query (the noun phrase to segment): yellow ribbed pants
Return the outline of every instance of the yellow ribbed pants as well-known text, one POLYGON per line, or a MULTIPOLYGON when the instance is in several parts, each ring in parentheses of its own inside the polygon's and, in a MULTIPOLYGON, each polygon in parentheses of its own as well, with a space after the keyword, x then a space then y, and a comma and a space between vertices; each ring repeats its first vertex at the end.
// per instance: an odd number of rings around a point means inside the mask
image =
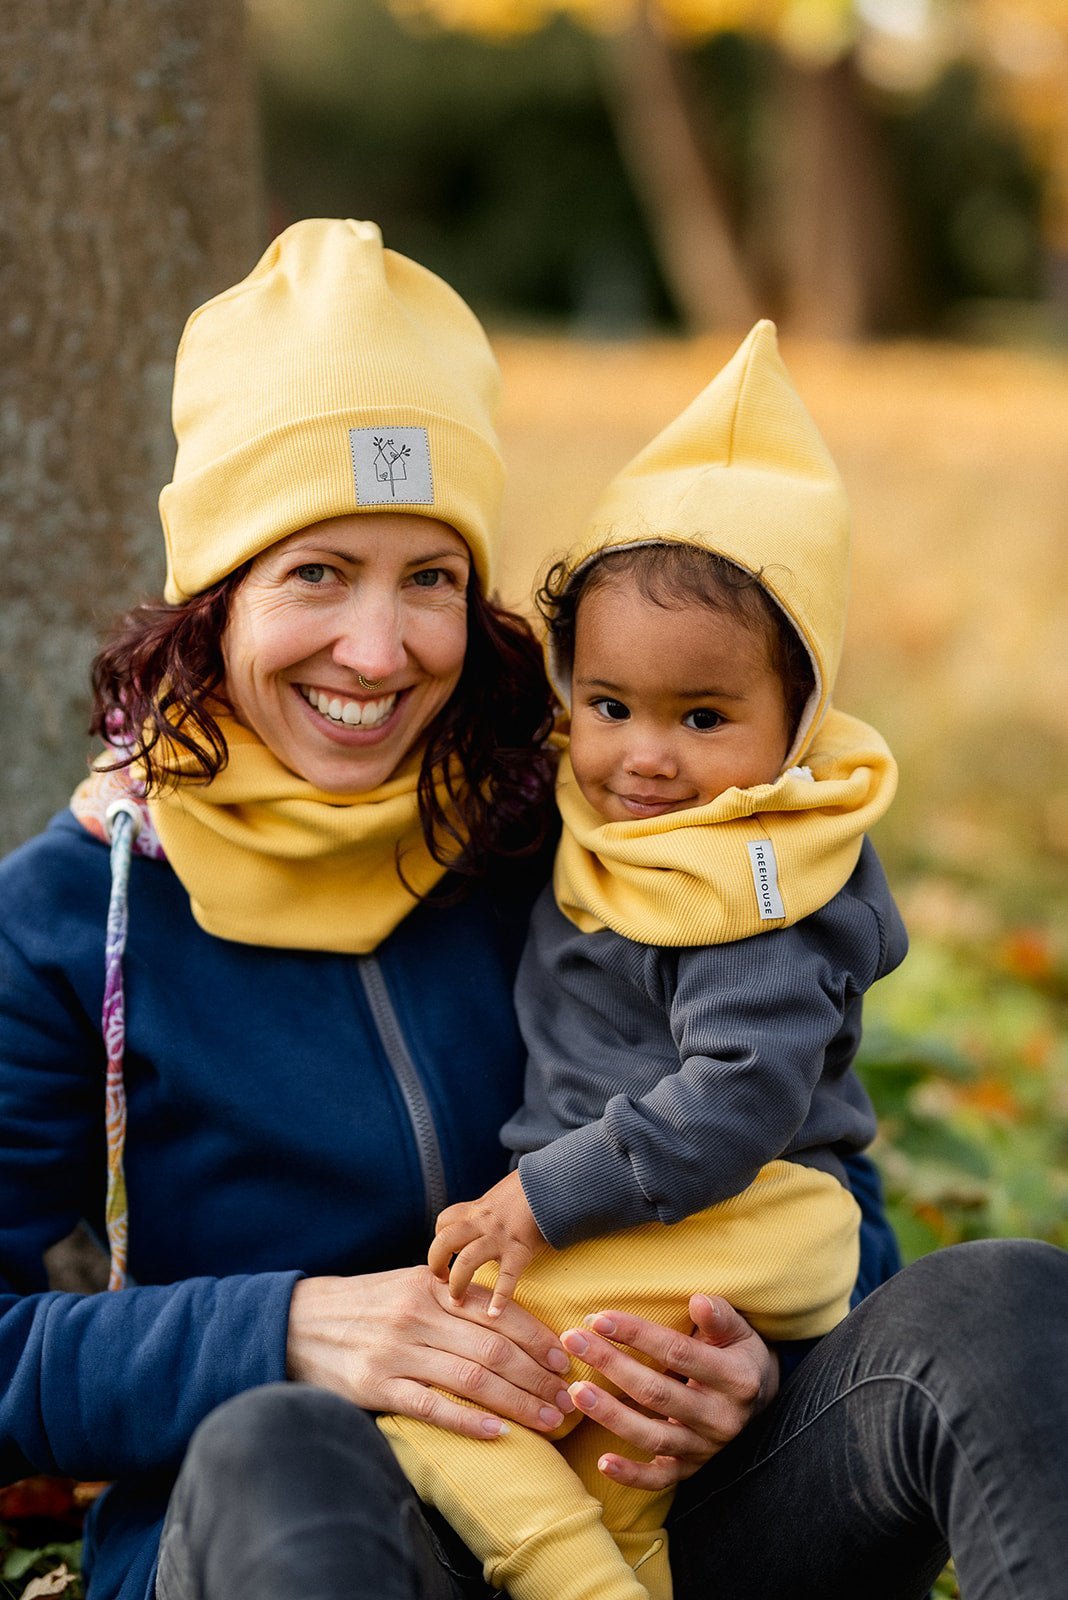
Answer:
MULTIPOLYGON (((722 1295, 768 1339, 812 1338, 829 1330, 845 1315, 859 1264, 859 1211, 850 1193, 831 1176, 784 1160, 767 1164, 745 1192, 670 1227, 653 1223, 539 1256, 521 1279, 515 1299, 558 1334, 598 1310, 620 1309, 689 1333, 688 1298, 699 1289, 722 1295)), ((571 1415, 552 1439, 514 1424, 497 1440, 470 1439, 405 1416, 378 1419, 406 1475, 422 1500, 437 1507, 482 1562, 487 1583, 523 1600, 671 1600, 671 1578, 664 1526, 672 1492, 650 1492, 614 1483, 596 1469, 604 1451, 627 1455, 628 1448, 589 1418, 571 1415)), ((611 1386, 579 1361, 570 1380, 589 1378, 611 1386)), ((491 1286, 496 1267, 482 1268, 475 1280, 491 1286)))

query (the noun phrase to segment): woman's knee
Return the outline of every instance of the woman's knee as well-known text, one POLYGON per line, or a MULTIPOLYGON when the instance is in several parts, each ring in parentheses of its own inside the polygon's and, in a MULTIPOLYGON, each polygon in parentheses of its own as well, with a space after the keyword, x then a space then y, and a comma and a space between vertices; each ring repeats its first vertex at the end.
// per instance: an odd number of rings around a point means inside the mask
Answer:
POLYGON ((336 1460, 343 1453, 348 1469, 357 1473, 363 1465, 377 1476, 390 1453, 382 1450, 373 1420, 359 1408, 331 1392, 310 1385, 277 1383, 246 1391, 220 1405, 203 1420, 191 1438, 183 1470, 185 1476, 194 1476, 201 1487, 216 1481, 250 1483, 281 1461, 292 1461, 295 1455, 306 1459, 317 1450, 336 1460))
POLYGON ((1040 1241, 1024 1239, 992 1239, 951 1246, 920 1259, 888 1282, 878 1294, 887 1302, 884 1310, 908 1317, 914 1324, 940 1330, 943 1339, 966 1333, 969 1338, 982 1337, 984 1326, 1001 1335, 1008 1326, 1017 1332, 1041 1326, 1058 1308, 1063 1312, 1068 1285, 1068 1253, 1040 1241))
POLYGON ((992 1379, 1005 1401, 1013 1390, 1027 1395, 1040 1372, 1054 1370, 1068 1359, 1068 1322, 1063 1313, 1068 1297, 1068 1254, 1040 1241, 1017 1239, 978 1241, 942 1249, 910 1265, 862 1303, 842 1329, 853 1346, 857 1377, 896 1374, 929 1383, 937 1394, 948 1377, 962 1390, 990 1393, 992 1379))
POLYGON ((195 1431, 171 1499, 160 1552, 157 1600, 274 1599, 300 1593, 334 1596, 372 1593, 384 1600, 422 1596, 429 1600, 452 1593, 419 1514, 418 1505, 372 1418, 351 1403, 312 1385, 276 1384, 248 1391, 218 1406, 195 1431))

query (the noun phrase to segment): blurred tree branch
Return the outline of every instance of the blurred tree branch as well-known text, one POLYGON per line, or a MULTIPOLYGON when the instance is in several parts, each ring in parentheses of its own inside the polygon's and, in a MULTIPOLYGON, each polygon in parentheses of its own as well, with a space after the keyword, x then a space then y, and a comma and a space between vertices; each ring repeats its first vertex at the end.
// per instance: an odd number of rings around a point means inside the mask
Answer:
POLYGON ((684 57, 670 47, 661 29, 651 20, 647 5, 641 4, 627 27, 599 35, 597 50, 607 104, 623 158, 648 217, 664 277, 685 323, 696 332, 722 327, 744 330, 759 316, 758 299, 731 220, 729 203, 695 116, 693 90, 686 80, 684 57))
POLYGON ((663 274, 682 320, 694 331, 748 326, 762 310, 773 309, 797 332, 851 338, 905 323, 912 311, 904 234, 880 139, 857 77, 853 52, 856 24, 851 0, 523 0, 387 0, 396 14, 496 38, 541 25, 562 11, 588 27, 603 65, 602 84, 619 146, 646 215, 663 274), (708 127, 704 125, 687 81, 687 45, 732 28, 762 34, 777 44, 779 56, 775 151, 765 178, 773 224, 761 230, 764 260, 740 237, 708 127))

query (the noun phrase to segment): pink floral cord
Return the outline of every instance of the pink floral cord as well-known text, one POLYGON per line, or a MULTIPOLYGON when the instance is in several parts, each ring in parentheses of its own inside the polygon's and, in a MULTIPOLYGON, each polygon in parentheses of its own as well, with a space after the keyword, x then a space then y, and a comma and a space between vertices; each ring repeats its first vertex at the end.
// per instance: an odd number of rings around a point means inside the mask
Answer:
POLYGON ((129 1225, 124 1163, 127 1115, 124 1080, 125 1014, 123 963, 128 927, 128 894, 131 858, 134 853, 158 860, 166 859, 149 815, 143 793, 128 770, 116 772, 94 772, 78 787, 71 801, 71 811, 86 830, 110 846, 111 884, 105 939, 105 980, 101 1027, 107 1059, 105 1097, 107 1152, 106 1230, 110 1258, 109 1291, 126 1287, 129 1225))

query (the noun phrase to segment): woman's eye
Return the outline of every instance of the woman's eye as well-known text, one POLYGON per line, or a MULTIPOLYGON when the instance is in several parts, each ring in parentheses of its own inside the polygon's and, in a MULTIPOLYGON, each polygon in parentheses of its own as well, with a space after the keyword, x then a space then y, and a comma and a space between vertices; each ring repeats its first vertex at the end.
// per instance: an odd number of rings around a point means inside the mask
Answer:
POLYGON ((612 720, 626 720, 629 716, 629 710, 625 704, 616 700, 608 698, 602 698, 592 702, 592 707, 602 715, 612 720))
POLYGON ((725 719, 717 712, 708 708, 698 708, 686 715, 683 720, 684 726, 690 727, 697 730, 707 730, 717 728, 725 719))
POLYGON ((299 566, 295 571, 295 575, 302 581, 314 585, 322 584, 327 574, 327 569, 325 565, 320 563, 310 563, 299 566))
POLYGON ((443 569, 422 569, 412 574, 412 581, 416 586, 424 588, 434 588, 445 583, 450 575, 443 569))

